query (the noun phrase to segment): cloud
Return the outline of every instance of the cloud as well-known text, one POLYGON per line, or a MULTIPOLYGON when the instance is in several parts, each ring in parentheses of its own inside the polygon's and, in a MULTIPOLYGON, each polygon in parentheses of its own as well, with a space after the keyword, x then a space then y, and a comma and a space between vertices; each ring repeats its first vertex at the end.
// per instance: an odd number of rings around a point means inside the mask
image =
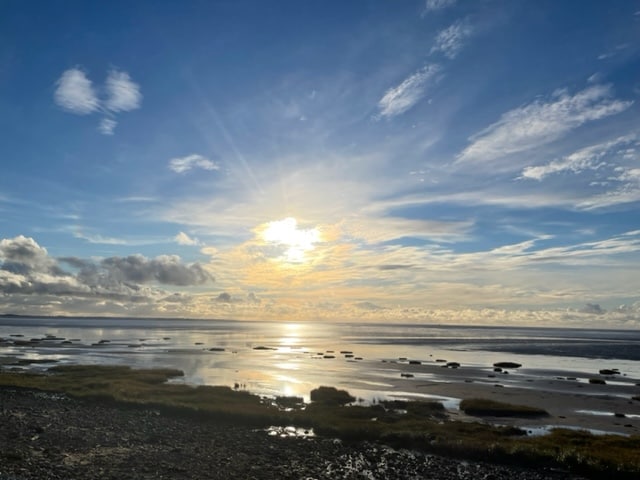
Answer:
POLYGON ((55 103, 63 109, 75 114, 82 115, 89 114, 99 109, 100 103, 98 98, 95 93, 91 82, 83 71, 75 68, 64 71, 57 83, 57 88, 54 94, 55 103))
POLYGON ((588 314, 597 315, 602 315, 606 313, 606 310, 605 310, 598 304, 587 303, 584 307, 579 310, 579 312, 588 314))
POLYGON ((100 99, 94 90, 91 82, 83 71, 77 68, 73 68, 65 71, 57 82, 57 88, 54 94, 54 100, 56 104, 65 110, 78 115, 85 115, 95 112, 100 111, 111 116, 102 119, 97 130, 104 135, 113 135, 117 122, 113 117, 116 113, 134 110, 140 107, 142 96, 139 85, 132 81, 128 73, 123 71, 113 70, 109 73, 104 86, 105 99, 100 99))
POLYGON ((522 172, 521 178, 531 179, 540 181, 546 177, 553 174, 568 171, 576 174, 586 170, 596 170, 606 166, 612 162, 617 155, 632 155, 635 159, 634 150, 628 149, 620 151, 620 147, 631 144, 635 147, 639 146, 637 142, 638 137, 634 134, 619 137, 611 141, 586 147, 566 156, 559 160, 555 160, 544 165, 526 167, 522 172))
POLYGON ((113 135, 117 122, 114 120, 109 118, 106 118, 102 119, 99 125, 98 129, 102 134, 107 135, 113 135))
POLYGON ((104 103, 105 108, 113 112, 130 111, 139 108, 142 98, 139 85, 132 81, 128 73, 120 71, 114 70, 109 73, 105 86, 108 96, 107 100, 104 103))
POLYGON ((183 265, 177 255, 163 255, 150 259, 138 254, 125 257, 111 257, 102 261, 100 265, 110 273, 116 279, 127 282, 142 283, 156 282, 161 284, 183 286, 204 284, 214 279, 200 264, 183 265))
POLYGON ((586 123, 619 113, 630 107, 633 102, 612 99, 611 86, 595 85, 570 96, 566 90, 556 91, 549 101, 538 100, 504 113, 498 121, 470 138, 472 143, 458 155, 457 162, 486 162, 541 146, 560 138, 570 131, 586 123))
POLYGON ((225 303, 230 303, 232 302, 232 298, 230 294, 226 292, 221 292, 213 301, 225 303))
POLYGON ((219 166, 217 164, 203 156, 198 154, 192 154, 184 157, 174 158, 169 161, 169 168, 177 173, 184 173, 192 169, 197 168, 212 171, 219 170, 219 166))
POLYGON ((155 285, 195 286, 203 284, 214 280, 210 273, 199 263, 185 264, 176 256, 164 255, 151 259, 136 254, 126 257, 112 257, 97 261, 73 257, 56 259, 52 257, 34 239, 22 236, 13 238, 0 240, 0 294, 10 295, 13 303, 22 301, 26 304, 35 305, 45 303, 55 304, 93 301, 95 305, 106 300, 116 300, 128 303, 152 303, 167 296, 167 292, 159 289, 155 285))
POLYGON ((431 49, 431 53, 437 52, 441 52, 447 57, 451 59, 455 58, 464 45, 465 40, 473 34, 473 29, 466 20, 459 20, 445 29, 439 32, 436 37, 436 45, 431 49))
POLYGON ((425 12, 431 12, 441 10, 455 5, 457 0, 425 0, 425 12))
POLYGON ((194 238, 191 238, 190 236, 183 232, 179 232, 174 238, 174 239, 178 244, 183 245, 193 246, 197 246, 201 245, 201 243, 198 239, 194 238))
POLYGON ((389 118, 399 115, 412 108, 424 95, 427 88, 437 82, 439 73, 441 69, 439 65, 435 64, 430 64, 423 67, 407 78, 397 86, 389 89, 377 104, 380 111, 379 116, 389 118))

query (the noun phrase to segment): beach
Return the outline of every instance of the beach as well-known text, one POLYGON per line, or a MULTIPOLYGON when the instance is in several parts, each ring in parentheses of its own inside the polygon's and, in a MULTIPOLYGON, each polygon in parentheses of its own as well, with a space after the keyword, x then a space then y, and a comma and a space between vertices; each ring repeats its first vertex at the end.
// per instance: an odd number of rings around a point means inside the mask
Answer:
POLYGON ((496 464, 394 449, 369 442, 348 443, 331 438, 312 437, 302 438, 284 433, 276 435, 265 430, 218 422, 195 415, 181 415, 156 409, 74 399, 64 395, 3 387, 0 391, 0 480, 63 479, 227 479, 232 478, 255 479, 429 479, 542 480, 579 479, 583 477, 542 465, 532 468, 496 464))

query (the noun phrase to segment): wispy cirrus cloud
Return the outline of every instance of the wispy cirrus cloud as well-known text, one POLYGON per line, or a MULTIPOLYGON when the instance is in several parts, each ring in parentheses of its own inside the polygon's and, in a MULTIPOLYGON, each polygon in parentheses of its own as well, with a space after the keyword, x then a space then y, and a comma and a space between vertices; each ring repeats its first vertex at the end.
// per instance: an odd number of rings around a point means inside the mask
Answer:
POLYGON ((141 103, 142 98, 139 85, 132 81, 128 73, 121 71, 114 70, 110 72, 105 84, 105 87, 108 94, 108 98, 104 103, 105 108, 113 112, 130 111, 139 108, 141 103))
POLYGON ((193 154, 183 157, 174 158, 169 161, 169 168, 177 173, 184 173, 190 170, 198 168, 200 169, 212 171, 219 170, 219 165, 199 154, 193 154))
POLYGON ((560 90, 554 93, 551 99, 547 101, 537 100, 531 103, 504 113, 499 120, 470 138, 472 143, 458 155, 457 162, 488 162, 512 154, 521 152, 547 144, 560 138, 570 131, 586 123, 620 113, 632 105, 633 101, 619 100, 612 97, 611 87, 607 85, 595 85, 572 95, 566 90, 560 90))
POLYGON ((107 135, 113 135, 114 133, 115 127, 117 126, 117 122, 114 120, 110 118, 105 118, 103 119, 102 119, 99 125, 98 129, 102 134, 107 135))
POLYGON ((627 149, 623 149, 622 147, 633 145, 637 148, 638 136, 634 134, 622 136, 610 141, 586 147, 579 150, 561 159, 550 162, 544 165, 526 167, 522 172, 521 178, 531 179, 541 181, 546 177, 553 174, 563 172, 568 172, 579 173, 586 170, 596 170, 606 166, 612 164, 616 157, 630 157, 629 159, 636 158, 635 152, 635 148, 627 149))
POLYGON ((459 20, 453 24, 438 33, 435 40, 436 44, 431 48, 431 53, 440 52, 450 59, 455 58, 461 50, 465 43, 466 39, 470 37, 473 34, 474 30, 467 20, 459 20))
POLYGON ((425 0, 425 13, 442 10, 455 5, 458 0, 425 0))
POLYGON ((140 108, 142 97, 139 85, 131 80, 130 76, 127 72, 115 70, 110 71, 104 86, 104 92, 107 98, 101 99, 84 71, 79 68, 73 68, 65 71, 56 83, 57 87, 54 93, 54 102, 64 110, 79 115, 85 115, 100 111, 107 116, 102 119, 98 127, 99 132, 105 135, 113 135, 117 124, 115 114, 140 108))
POLYGON ((54 93, 54 100, 57 105, 63 109, 69 112, 80 115, 86 115, 98 110, 100 106, 100 102, 92 85, 92 83, 83 71, 78 68, 72 68, 64 72, 56 83, 57 87, 54 93))
POLYGON ((429 86, 433 85, 437 82, 441 68, 438 64, 430 64, 421 68, 403 81, 395 87, 389 89, 380 100, 378 104, 379 112, 379 116, 390 118, 401 114, 410 109, 421 100, 429 86))

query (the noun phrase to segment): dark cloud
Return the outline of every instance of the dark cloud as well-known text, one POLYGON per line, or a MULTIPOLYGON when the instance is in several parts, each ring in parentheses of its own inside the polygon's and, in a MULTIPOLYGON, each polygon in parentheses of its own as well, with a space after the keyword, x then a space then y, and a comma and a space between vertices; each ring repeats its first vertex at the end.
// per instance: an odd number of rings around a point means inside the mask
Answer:
POLYGON ((111 257, 98 262, 76 257, 53 258, 32 238, 19 236, 12 239, 0 239, 0 306, 12 305, 20 311, 29 304, 34 305, 34 311, 45 310, 47 302, 52 309, 63 304, 68 310, 73 311, 72 305, 103 305, 109 302, 121 306, 120 310, 131 308, 135 305, 148 306, 150 313, 155 308, 161 309, 164 301, 175 304, 189 302, 191 297, 188 293, 173 293, 160 289, 162 285, 181 286, 192 286, 199 285, 215 280, 199 263, 184 264, 179 257, 166 255, 150 259, 140 255, 124 257, 111 257))
POLYGON ((141 255, 132 255, 127 257, 113 257, 103 260, 100 264, 114 277, 119 280, 137 283, 143 283, 156 282, 161 284, 181 286, 198 285, 213 281, 213 277, 199 264, 183 265, 178 256, 163 255, 150 260, 141 255))
POLYGON ((581 309, 580 310, 581 313, 585 313, 589 314, 600 315, 606 313, 606 310, 602 309, 600 305, 599 304, 595 304, 587 303, 586 306, 581 309))
POLYGON ((384 308, 382 307, 381 307, 371 302, 361 302, 353 304, 355 307, 364 310, 379 310, 384 308))
POLYGON ((226 303, 230 303, 232 302, 232 298, 230 294, 226 292, 221 292, 215 299, 216 302, 226 303))

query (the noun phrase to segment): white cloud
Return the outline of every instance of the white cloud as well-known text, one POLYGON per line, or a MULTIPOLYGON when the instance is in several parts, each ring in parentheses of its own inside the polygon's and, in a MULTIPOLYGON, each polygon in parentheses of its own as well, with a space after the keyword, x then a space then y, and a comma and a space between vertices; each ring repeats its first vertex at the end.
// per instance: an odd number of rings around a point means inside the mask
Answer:
POLYGON ((108 96, 107 100, 103 103, 108 110, 115 112, 124 111, 130 111, 139 108, 142 98, 139 85, 132 81, 128 73, 114 70, 109 73, 105 86, 108 96))
POLYGON ((466 39, 473 34, 473 28, 464 20, 460 20, 451 25, 437 34, 436 39, 436 45, 431 49, 431 53, 437 52, 441 52, 447 57, 451 59, 455 58, 462 48, 466 39))
POLYGON ((102 134, 107 135, 113 135, 117 122, 114 120, 109 118, 106 118, 102 119, 99 125, 98 129, 102 134))
POLYGON ((393 117, 403 113, 411 108, 423 97, 428 86, 437 81, 437 75, 441 69, 439 65, 435 64, 430 64, 423 67, 407 78, 399 85, 389 89, 378 103, 378 107, 380 111, 380 116, 387 117, 393 117))
POLYGON ((203 156, 198 154, 192 154, 188 156, 170 159, 169 168, 175 172, 179 173, 183 173, 195 168, 198 168, 211 171, 220 169, 217 164, 203 156))
POLYGON ((99 109, 100 103, 98 98, 95 93, 91 82, 83 71, 75 68, 64 71, 57 83, 57 88, 54 94, 55 103, 63 109, 75 114, 82 115, 89 114, 99 109))
POLYGON ((425 11, 428 12, 441 10, 455 5, 457 0, 426 0, 425 5, 425 11))
POLYGON ((565 90, 555 92, 551 100, 547 102, 537 100, 529 104, 504 113, 498 121, 470 138, 472 143, 459 154, 457 161, 490 161, 511 154, 517 153, 552 142, 585 123, 619 113, 630 107, 633 102, 612 99, 610 86, 596 85, 571 95, 565 90))
POLYGON ((201 243, 198 239, 194 238, 192 238, 187 234, 183 232, 179 232, 174 238, 174 239, 177 243, 181 245, 196 246, 201 245, 201 243))
POLYGON ((627 152, 620 152, 619 147, 637 141, 637 135, 626 135, 611 141, 587 147, 579 150, 559 160, 553 161, 545 165, 526 167, 522 173, 522 178, 532 179, 540 181, 547 176, 556 173, 567 171, 575 173, 579 173, 585 170, 596 170, 604 166, 611 161, 608 157, 627 152))

